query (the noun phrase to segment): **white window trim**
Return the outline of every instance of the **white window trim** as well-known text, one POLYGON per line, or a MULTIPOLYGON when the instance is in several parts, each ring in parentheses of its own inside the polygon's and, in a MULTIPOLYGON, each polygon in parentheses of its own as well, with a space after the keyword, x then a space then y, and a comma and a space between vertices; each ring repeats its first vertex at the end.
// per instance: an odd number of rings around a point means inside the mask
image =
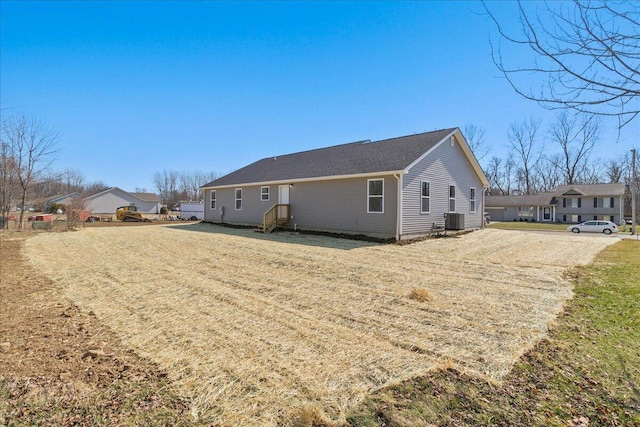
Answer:
POLYGON ((476 188, 474 187, 470 187, 470 213, 476 213, 477 196, 476 188))
POLYGON ((448 186, 448 212, 451 213, 455 213, 456 211, 457 206, 456 199, 456 187, 453 183, 448 186), (452 186, 454 189, 454 197, 451 197, 451 190, 452 186), (454 210, 451 210, 451 203, 452 199, 454 202, 454 210))
POLYGON ((384 178, 376 178, 372 179, 368 179, 367 182, 366 195, 367 193, 367 213, 378 214, 383 214, 384 212, 384 178), (373 181, 382 181, 382 194, 380 195, 371 195, 369 194, 370 182, 373 181), (370 198, 372 197, 381 198, 381 211, 370 211, 370 198))
POLYGON ((242 188, 235 188, 234 193, 235 202, 234 205, 235 210, 242 210, 242 192, 243 194, 242 188), (237 193, 238 189, 240 192, 240 198, 237 197, 237 193), (238 208, 238 199, 240 202, 240 208, 238 208))
POLYGON ((263 201, 269 201, 270 199, 270 186, 263 186, 261 187, 260 188, 260 200, 263 201), (267 188, 267 192, 265 193, 263 193, 263 189, 267 188), (262 196, 266 194, 267 198, 265 200, 262 196))
POLYGON ((430 204, 431 206, 430 199, 430 194, 431 190, 430 181, 422 180, 420 182, 420 210, 421 214, 429 214, 430 212, 430 204), (429 195, 427 196, 423 196, 422 191, 423 183, 427 183, 429 187, 429 195), (422 210, 423 206, 423 199, 428 199, 429 201, 429 210, 425 211, 422 210))
POLYGON ((216 190, 211 190, 210 193, 210 209, 215 210, 216 208, 216 190))

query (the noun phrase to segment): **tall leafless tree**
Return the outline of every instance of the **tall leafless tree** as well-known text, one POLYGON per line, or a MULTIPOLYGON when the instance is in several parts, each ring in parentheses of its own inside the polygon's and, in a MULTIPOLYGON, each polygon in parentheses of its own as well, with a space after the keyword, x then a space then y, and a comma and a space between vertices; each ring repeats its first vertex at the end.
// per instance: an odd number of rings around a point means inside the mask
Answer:
POLYGON ((513 150, 517 167, 517 175, 520 183, 519 187, 522 194, 532 194, 536 191, 535 180, 535 170, 542 157, 543 145, 539 140, 538 135, 541 122, 539 119, 530 118, 521 122, 512 123, 508 132, 508 138, 510 146, 513 150))
POLYGON ((625 178, 625 171, 630 169, 630 165, 631 161, 628 153, 620 159, 612 160, 606 164, 604 173, 609 183, 617 183, 624 182, 625 178))
POLYGON ((7 143, 12 156, 15 162, 16 177, 21 193, 21 208, 19 222, 19 227, 23 228, 24 216, 28 192, 35 183, 44 178, 50 165, 55 158, 56 148, 59 136, 57 132, 49 125, 37 119, 28 117, 24 115, 8 117, 2 124, 3 140, 7 143))
POLYGON ((561 170, 555 165, 563 163, 560 154, 556 154, 545 158, 540 161, 535 170, 535 173, 537 177, 538 190, 542 192, 552 192, 556 190, 557 186, 563 183, 561 170))
MULTIPOLYGON (((527 99, 532 100, 549 109, 571 109, 583 113, 616 117, 619 129, 634 120, 640 112, 638 97, 640 93, 640 1, 602 1, 574 0, 570 3, 562 2, 518 2, 520 30, 518 35, 507 30, 506 22, 501 22, 491 10, 491 3, 484 3, 485 9, 496 25, 501 38, 511 46, 531 54, 531 59, 528 64, 519 64, 508 58, 501 44, 492 43, 492 55, 495 64, 516 92, 527 99), (531 84, 532 77, 539 77, 538 83, 531 84)), ((523 58, 519 52, 512 57, 523 58)))
POLYGON ((489 149, 484 138, 485 137, 486 129, 480 126, 473 124, 466 124, 463 128, 463 133, 466 140, 474 155, 478 161, 483 160, 488 154, 490 150, 489 149))
POLYGON ((494 155, 490 160, 485 172, 490 184, 490 191, 491 195, 510 195, 513 189, 515 163, 511 152, 506 159, 502 159, 494 155))
POLYGON ((160 172, 156 172, 153 177, 154 184, 159 194, 163 205, 168 205, 175 202, 178 184, 179 175, 178 172, 171 170, 164 170, 160 172))
POLYGON ((0 142, 0 218, 6 218, 2 221, 4 228, 8 228, 9 226, 8 218, 16 191, 17 187, 17 182, 16 171, 17 173, 16 163, 8 143, 4 141, 4 134, 3 138, 0 142))
POLYGON ((553 166, 559 170, 563 178, 563 184, 569 185, 587 181, 585 175, 589 170, 589 158, 594 146, 599 139, 600 133, 600 121, 597 116, 571 115, 566 110, 561 112, 556 116, 556 121, 549 127, 549 137, 552 143, 560 147, 561 152, 559 156, 552 156, 547 159, 553 166))

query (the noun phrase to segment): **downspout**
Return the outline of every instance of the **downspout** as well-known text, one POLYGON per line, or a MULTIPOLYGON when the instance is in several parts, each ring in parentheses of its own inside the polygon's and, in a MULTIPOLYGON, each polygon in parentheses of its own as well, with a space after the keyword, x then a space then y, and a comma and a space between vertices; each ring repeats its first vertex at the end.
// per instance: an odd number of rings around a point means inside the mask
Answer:
POLYGON ((486 224, 485 213, 486 208, 485 204, 486 200, 486 193, 489 188, 490 187, 483 187, 482 198, 482 212, 481 227, 482 229, 486 228, 486 224))
POLYGON ((398 183, 397 196, 397 208, 396 229, 396 241, 399 241, 402 234, 402 175, 394 174, 393 176, 397 179, 398 183))

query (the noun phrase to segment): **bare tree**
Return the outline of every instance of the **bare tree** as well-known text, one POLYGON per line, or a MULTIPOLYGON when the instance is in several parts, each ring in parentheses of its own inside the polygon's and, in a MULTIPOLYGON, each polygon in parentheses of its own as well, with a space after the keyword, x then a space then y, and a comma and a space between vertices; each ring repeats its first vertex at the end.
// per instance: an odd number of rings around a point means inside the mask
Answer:
POLYGON ((611 160, 606 164, 604 173, 607 178, 608 182, 613 183, 619 183, 624 181, 625 177, 625 171, 630 169, 630 164, 631 162, 629 154, 626 154, 622 159, 616 160, 611 160))
POLYGON ((517 174, 520 192, 527 195, 535 193, 535 170, 541 159, 541 155, 543 148, 543 144, 538 142, 538 133, 541 121, 537 119, 530 118, 518 123, 512 123, 508 132, 508 137, 510 145, 514 152, 517 166, 517 174))
POLYGON ((17 173, 16 163, 8 143, 2 139, 0 142, 0 217, 3 218, 3 224, 4 228, 9 228, 8 218, 16 191, 17 187, 17 182, 16 171, 17 173))
POLYGON ((511 195, 514 177, 515 163, 511 152, 508 157, 504 160, 495 156, 491 158, 488 166, 485 172, 490 184, 490 190, 492 195, 511 195))
POLYGON ((598 141, 600 133, 600 120, 595 116, 571 116, 566 110, 561 112, 557 115, 556 120, 551 126, 549 130, 549 136, 552 142, 556 144, 561 148, 561 155, 546 158, 561 172, 563 178, 563 184, 575 184, 585 180, 585 174, 589 169, 589 157, 596 142, 598 141))
POLYGON ((556 165, 562 163, 562 159, 560 155, 557 154, 546 158, 541 161, 536 168, 535 172, 538 178, 538 190, 544 192, 553 192, 563 181, 560 170, 556 165))
POLYGON ((52 127, 39 120, 22 115, 9 118, 2 124, 3 139, 8 143, 9 148, 15 161, 17 181, 21 192, 21 207, 19 223, 19 228, 23 228, 24 214, 28 193, 32 186, 44 177, 48 168, 53 160, 56 152, 56 147, 59 137, 52 127))
POLYGON ((177 197, 178 189, 179 173, 173 170, 164 170, 161 172, 156 172, 153 178, 154 184, 160 196, 162 204, 169 205, 178 201, 179 197, 177 197))
POLYGON ((486 145, 486 141, 484 140, 486 129, 482 127, 472 124, 466 124, 463 128, 463 133, 466 140, 474 155, 478 161, 480 161, 485 158, 488 154, 490 150, 486 145))
POLYGON ((588 184, 595 184, 603 182, 603 172, 605 169, 605 164, 600 161, 593 161, 588 163, 586 168, 583 170, 581 178, 581 183, 588 184))
POLYGON ((180 174, 180 181, 179 190, 180 194, 184 194, 188 200, 196 201, 201 199, 200 191, 200 187, 210 181, 214 180, 217 176, 215 172, 207 173, 200 171, 185 171, 180 174))
POLYGON ((533 54, 530 64, 511 65, 506 63, 501 45, 492 44, 493 61, 516 92, 527 99, 535 101, 547 109, 572 109, 578 112, 618 118, 618 129, 623 127, 637 117, 640 112, 640 104, 636 101, 640 93, 640 3, 636 1, 596 2, 585 0, 573 0, 567 7, 566 2, 525 3, 518 2, 520 34, 510 34, 484 2, 485 10, 496 25, 501 38, 516 48, 521 48, 533 54), (532 76, 539 76, 539 87, 530 86, 532 76), (530 4, 535 4, 536 10, 527 10, 530 4))

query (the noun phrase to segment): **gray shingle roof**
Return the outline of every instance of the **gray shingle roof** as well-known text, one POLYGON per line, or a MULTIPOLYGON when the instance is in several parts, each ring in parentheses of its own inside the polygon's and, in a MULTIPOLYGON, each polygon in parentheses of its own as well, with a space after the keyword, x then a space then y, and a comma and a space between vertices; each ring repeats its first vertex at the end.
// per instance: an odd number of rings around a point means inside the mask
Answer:
POLYGON ((403 170, 457 128, 451 128, 430 132, 388 139, 374 142, 368 141, 361 141, 324 148, 267 158, 260 160, 226 175, 202 186, 201 188, 243 184, 280 181, 333 176, 352 175, 403 170))
POLYGON ((160 200, 159 196, 157 194, 153 193, 149 193, 147 192, 143 193, 137 192, 132 192, 134 193, 129 193, 132 195, 143 201, 148 202, 159 202, 160 200))
POLYGON ((625 191, 625 183, 610 183, 608 184, 588 184, 590 185, 582 184, 567 185, 557 186, 556 195, 560 196, 574 188, 586 196, 615 196, 624 195, 625 191))
POLYGON ((533 195, 520 195, 498 196, 486 196, 485 201, 486 208, 497 207, 533 206, 546 206, 551 205, 555 193, 541 193, 533 195))

